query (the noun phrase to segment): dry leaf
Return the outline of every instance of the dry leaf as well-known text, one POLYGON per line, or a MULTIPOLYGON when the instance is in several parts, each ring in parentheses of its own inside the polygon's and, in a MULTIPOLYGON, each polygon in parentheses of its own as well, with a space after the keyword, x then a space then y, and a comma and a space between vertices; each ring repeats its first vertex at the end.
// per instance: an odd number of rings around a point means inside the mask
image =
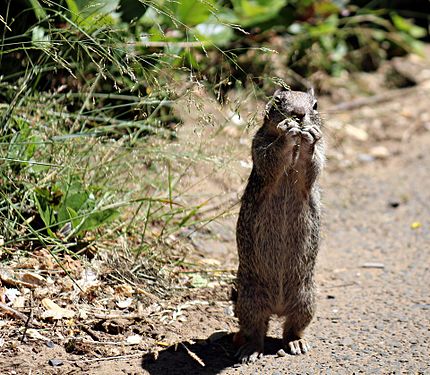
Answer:
POLYGON ((31 284, 35 286, 42 286, 46 285, 46 279, 38 274, 28 272, 24 274, 23 274, 21 278, 21 280, 29 284, 31 284))
POLYGON ((25 307, 25 303, 26 299, 24 296, 17 296, 13 302, 12 305, 12 307, 18 309, 23 308, 25 307))
POLYGON ((79 319, 80 318, 84 320, 86 320, 88 317, 88 315, 86 311, 82 309, 79 309, 78 312, 79 319))
POLYGON ((128 298, 124 300, 120 300, 116 302, 116 304, 119 308, 123 309, 127 308, 132 304, 133 300, 132 298, 128 298))
POLYGON ((132 287, 128 284, 122 284, 115 287, 115 294, 119 296, 130 297, 133 295, 134 291, 132 287))
POLYGON ((75 316, 75 312, 71 310, 63 308, 58 305, 54 302, 48 298, 45 298, 41 301, 43 306, 47 309, 46 311, 42 313, 42 319, 51 318, 56 320, 60 319, 65 318, 71 318, 75 316))
POLYGON ((81 275, 81 279, 77 281, 77 283, 81 288, 83 290, 86 292, 95 287, 98 287, 100 284, 100 280, 99 282, 97 274, 93 269, 89 268, 87 268, 82 271, 81 275))
POLYGON ((21 293, 18 289, 14 288, 8 288, 4 291, 4 295, 7 297, 7 301, 13 303, 17 297, 21 295, 21 293))
POLYGON ((39 333, 39 331, 35 329, 30 328, 26 330, 26 335, 31 338, 36 339, 42 340, 45 341, 50 341, 50 339, 46 337, 39 333))

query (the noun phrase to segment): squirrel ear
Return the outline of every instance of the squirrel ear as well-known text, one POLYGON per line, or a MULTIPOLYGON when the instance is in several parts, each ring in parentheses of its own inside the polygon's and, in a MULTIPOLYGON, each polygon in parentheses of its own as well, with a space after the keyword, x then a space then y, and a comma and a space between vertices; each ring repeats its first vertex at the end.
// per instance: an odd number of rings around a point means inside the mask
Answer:
POLYGON ((312 96, 313 97, 315 97, 315 92, 314 87, 310 87, 308 90, 308 94, 312 96))
POLYGON ((280 88, 276 90, 266 105, 265 109, 266 115, 267 115, 274 105, 282 92, 287 91, 283 88, 280 88))
POLYGON ((275 97, 283 92, 291 91, 289 90, 291 89, 287 86, 282 86, 276 90, 273 95, 273 97, 275 97))
POLYGON ((278 89, 274 92, 273 97, 274 98, 283 92, 286 91, 284 88, 280 88, 278 89))

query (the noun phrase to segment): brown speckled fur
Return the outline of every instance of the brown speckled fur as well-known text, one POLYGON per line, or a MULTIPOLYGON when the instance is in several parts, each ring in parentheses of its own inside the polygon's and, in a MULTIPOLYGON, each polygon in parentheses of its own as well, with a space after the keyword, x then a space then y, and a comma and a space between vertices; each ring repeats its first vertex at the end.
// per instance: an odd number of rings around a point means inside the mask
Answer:
POLYGON ((237 242, 239 258, 239 266, 237 278, 237 299, 235 311, 239 319, 241 339, 235 339, 244 343, 237 354, 242 362, 253 361, 261 355, 269 317, 273 314, 286 317, 283 339, 287 350, 294 354, 305 353, 309 348, 303 337, 303 332, 310 322, 315 312, 314 281, 314 267, 319 244, 320 208, 319 188, 316 181, 324 162, 324 147, 321 138, 321 120, 316 108, 316 101, 312 91, 308 93, 278 90, 267 108, 264 123, 254 137, 252 147, 253 168, 243 195, 237 227, 237 242), (296 122, 281 122, 294 117, 296 122))

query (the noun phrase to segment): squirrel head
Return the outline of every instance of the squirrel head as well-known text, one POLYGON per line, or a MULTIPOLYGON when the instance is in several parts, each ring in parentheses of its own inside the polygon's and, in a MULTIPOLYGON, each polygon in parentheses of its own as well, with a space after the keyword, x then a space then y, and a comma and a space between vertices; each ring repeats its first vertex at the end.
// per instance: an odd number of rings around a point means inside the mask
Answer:
POLYGON ((264 123, 267 126, 275 130, 282 121, 290 119, 297 122, 300 127, 308 125, 319 125, 320 123, 319 115, 317 109, 317 101, 313 88, 307 92, 293 91, 285 89, 277 89, 272 98, 267 105, 264 123))

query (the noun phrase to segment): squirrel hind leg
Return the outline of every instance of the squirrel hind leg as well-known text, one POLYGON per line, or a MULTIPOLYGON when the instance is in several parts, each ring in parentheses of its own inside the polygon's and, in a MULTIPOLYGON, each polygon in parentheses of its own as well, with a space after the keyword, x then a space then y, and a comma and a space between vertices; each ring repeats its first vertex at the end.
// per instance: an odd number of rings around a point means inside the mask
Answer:
POLYGON ((240 363, 244 364, 248 363, 252 363, 256 361, 263 356, 263 350, 264 348, 263 343, 261 343, 257 341, 251 340, 252 341, 248 341, 240 347, 235 356, 237 357, 240 363))
POLYGON ((265 334, 267 330, 267 324, 265 321, 264 325, 255 326, 252 331, 241 328, 241 330, 234 335, 233 340, 234 344, 238 349, 235 355, 238 359, 240 363, 245 364, 254 362, 263 356, 264 346, 264 340, 265 334))
POLYGON ((240 331, 233 336, 233 343, 238 349, 236 356, 241 363, 251 363, 262 357, 264 348, 264 338, 267 331, 270 314, 264 310, 256 310, 251 304, 247 304, 243 299, 239 298, 238 303, 236 306, 236 314, 239 319, 240 331))
POLYGON ((307 353, 311 347, 308 341, 303 337, 305 328, 308 326, 312 319, 313 315, 311 312, 305 313, 303 310, 300 315, 296 315, 290 318, 292 319, 287 318, 284 324, 283 339, 283 343, 285 348, 289 353, 294 355, 303 354, 307 353))

